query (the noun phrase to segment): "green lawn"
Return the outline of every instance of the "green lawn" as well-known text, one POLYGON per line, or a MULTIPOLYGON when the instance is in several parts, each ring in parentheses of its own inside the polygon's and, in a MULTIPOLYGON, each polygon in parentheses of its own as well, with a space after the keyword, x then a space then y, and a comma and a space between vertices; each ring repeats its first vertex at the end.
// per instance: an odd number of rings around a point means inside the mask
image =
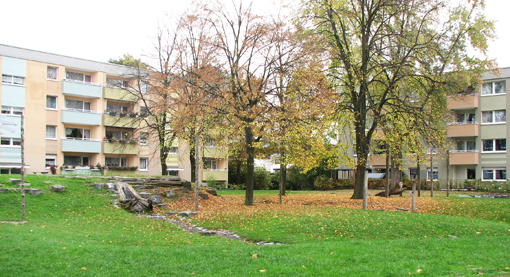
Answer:
MULTIPOLYGON (((369 211, 324 207, 306 207, 297 210, 261 211, 251 216, 224 216, 201 222, 201 226, 226 228, 253 241, 266 241, 283 242, 285 245, 261 246, 226 239, 185 233, 167 222, 140 218, 112 206, 106 190, 96 190, 90 184, 94 180, 31 176, 26 177, 32 187, 44 189, 43 195, 26 195, 28 224, 0 224, 0 276, 186 276, 190 275, 215 276, 404 276, 412 275, 429 276, 474 276, 482 273, 486 276, 510 276, 510 199, 469 199, 437 197, 441 202, 452 203, 444 208, 437 207, 432 215, 382 211, 369 211), (66 193, 56 193, 49 190, 54 183, 66 186, 66 193), (53 184, 45 184, 45 180, 54 180, 53 184)), ((0 194, 0 220, 21 220, 20 195, 12 192, 0 194)), ((16 187, 6 182, 9 175, 0 175, 0 182, 7 187, 16 187)), ((274 195, 276 191, 262 191, 255 195, 274 195)), ((223 194, 244 194, 244 191, 222 191, 223 194)))

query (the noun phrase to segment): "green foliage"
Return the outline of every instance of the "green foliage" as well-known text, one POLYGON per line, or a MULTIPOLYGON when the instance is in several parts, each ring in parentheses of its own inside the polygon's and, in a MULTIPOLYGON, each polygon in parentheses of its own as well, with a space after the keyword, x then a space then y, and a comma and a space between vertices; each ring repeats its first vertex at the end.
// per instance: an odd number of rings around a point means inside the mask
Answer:
POLYGON ((270 189, 271 185, 271 177, 269 171, 262 167, 255 167, 254 178, 254 189, 257 190, 265 190, 270 189))
POLYGON ((133 55, 126 53, 122 55, 123 56, 117 59, 112 59, 112 58, 107 61, 110 63, 122 65, 137 68, 147 69, 147 64, 141 62, 141 59, 137 59, 133 57, 133 55))
POLYGON ((334 189, 336 188, 336 184, 334 180, 326 176, 320 175, 322 176, 317 177, 314 182, 314 188, 318 190, 329 190, 334 189))
POLYGON ((217 184, 218 184, 217 180, 212 176, 208 176, 206 179, 207 186, 210 188, 217 188, 217 184))

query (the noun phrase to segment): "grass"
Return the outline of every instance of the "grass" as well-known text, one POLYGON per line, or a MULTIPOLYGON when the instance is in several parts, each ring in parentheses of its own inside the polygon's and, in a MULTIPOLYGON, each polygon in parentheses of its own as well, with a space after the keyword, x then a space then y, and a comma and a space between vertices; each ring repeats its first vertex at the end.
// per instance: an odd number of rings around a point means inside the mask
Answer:
MULTIPOLYGON (((244 209, 225 205, 223 213, 214 213, 199 220, 201 226, 229 229, 253 241, 272 241, 285 243, 278 246, 261 246, 215 237, 207 237, 183 232, 167 222, 139 218, 113 206, 107 190, 96 190, 91 185, 94 179, 27 176, 30 187, 43 189, 43 195, 27 195, 27 224, 0 224, 0 276, 134 276, 139 275, 162 276, 185 276, 190 275, 213 276, 404 276, 412 275, 427 276, 472 276, 482 274, 490 276, 510 276, 510 203, 509 199, 470 199, 439 196, 423 200, 432 207, 429 214, 354 209, 314 205, 287 204, 278 210, 275 205, 259 202, 275 195, 275 191, 256 191, 257 205, 244 209), (65 193, 50 192, 54 183, 66 186, 65 193), (53 180, 53 184, 45 184, 46 180, 53 180)), ((0 194, 0 220, 21 220, 20 194, 11 192, 0 194)), ((228 204, 243 199, 244 191, 220 191, 228 204)), ((289 197, 304 198, 321 197, 320 192, 289 192, 289 197)), ((5 181, 10 175, 0 175, 0 182, 7 187, 17 187, 5 181)), ((336 191, 334 196, 348 195, 353 191, 336 191)), ((201 213, 207 213, 208 208, 203 201, 201 213)))

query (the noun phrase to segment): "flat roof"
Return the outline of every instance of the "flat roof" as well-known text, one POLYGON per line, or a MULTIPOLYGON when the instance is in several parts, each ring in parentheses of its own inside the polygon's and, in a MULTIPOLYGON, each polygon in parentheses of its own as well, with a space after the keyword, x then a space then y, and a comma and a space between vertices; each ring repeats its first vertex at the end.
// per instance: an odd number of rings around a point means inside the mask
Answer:
MULTIPOLYGON (((72 69, 91 72, 104 72, 110 75, 126 77, 134 77, 138 75, 138 69, 132 67, 109 63, 94 61, 80 58, 72 57, 51 53, 23 48, 19 47, 0 44, 0 55, 5 56, 46 63, 56 65, 60 65, 72 69)), ((140 68, 140 74, 145 74, 146 70, 140 68)))

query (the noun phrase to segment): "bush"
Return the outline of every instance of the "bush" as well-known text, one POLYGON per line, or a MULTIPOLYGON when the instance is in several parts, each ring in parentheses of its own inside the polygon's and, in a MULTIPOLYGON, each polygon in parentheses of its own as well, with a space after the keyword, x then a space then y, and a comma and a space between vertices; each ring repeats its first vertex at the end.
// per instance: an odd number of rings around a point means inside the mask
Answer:
POLYGON ((331 190, 336 188, 336 185, 334 180, 325 176, 320 176, 316 178, 314 184, 314 188, 320 190, 331 190))
POLYGON ((336 186, 337 188, 341 188, 345 189, 350 188, 354 188, 354 179, 340 179, 336 180, 337 185, 336 186))
POLYGON ((206 180, 207 186, 210 188, 217 188, 217 184, 218 184, 217 180, 212 176, 208 176, 206 180))
POLYGON ((257 190, 266 190, 270 188, 271 186, 271 178, 270 174, 265 168, 261 167, 257 167, 255 168, 254 177, 254 189, 257 190))

